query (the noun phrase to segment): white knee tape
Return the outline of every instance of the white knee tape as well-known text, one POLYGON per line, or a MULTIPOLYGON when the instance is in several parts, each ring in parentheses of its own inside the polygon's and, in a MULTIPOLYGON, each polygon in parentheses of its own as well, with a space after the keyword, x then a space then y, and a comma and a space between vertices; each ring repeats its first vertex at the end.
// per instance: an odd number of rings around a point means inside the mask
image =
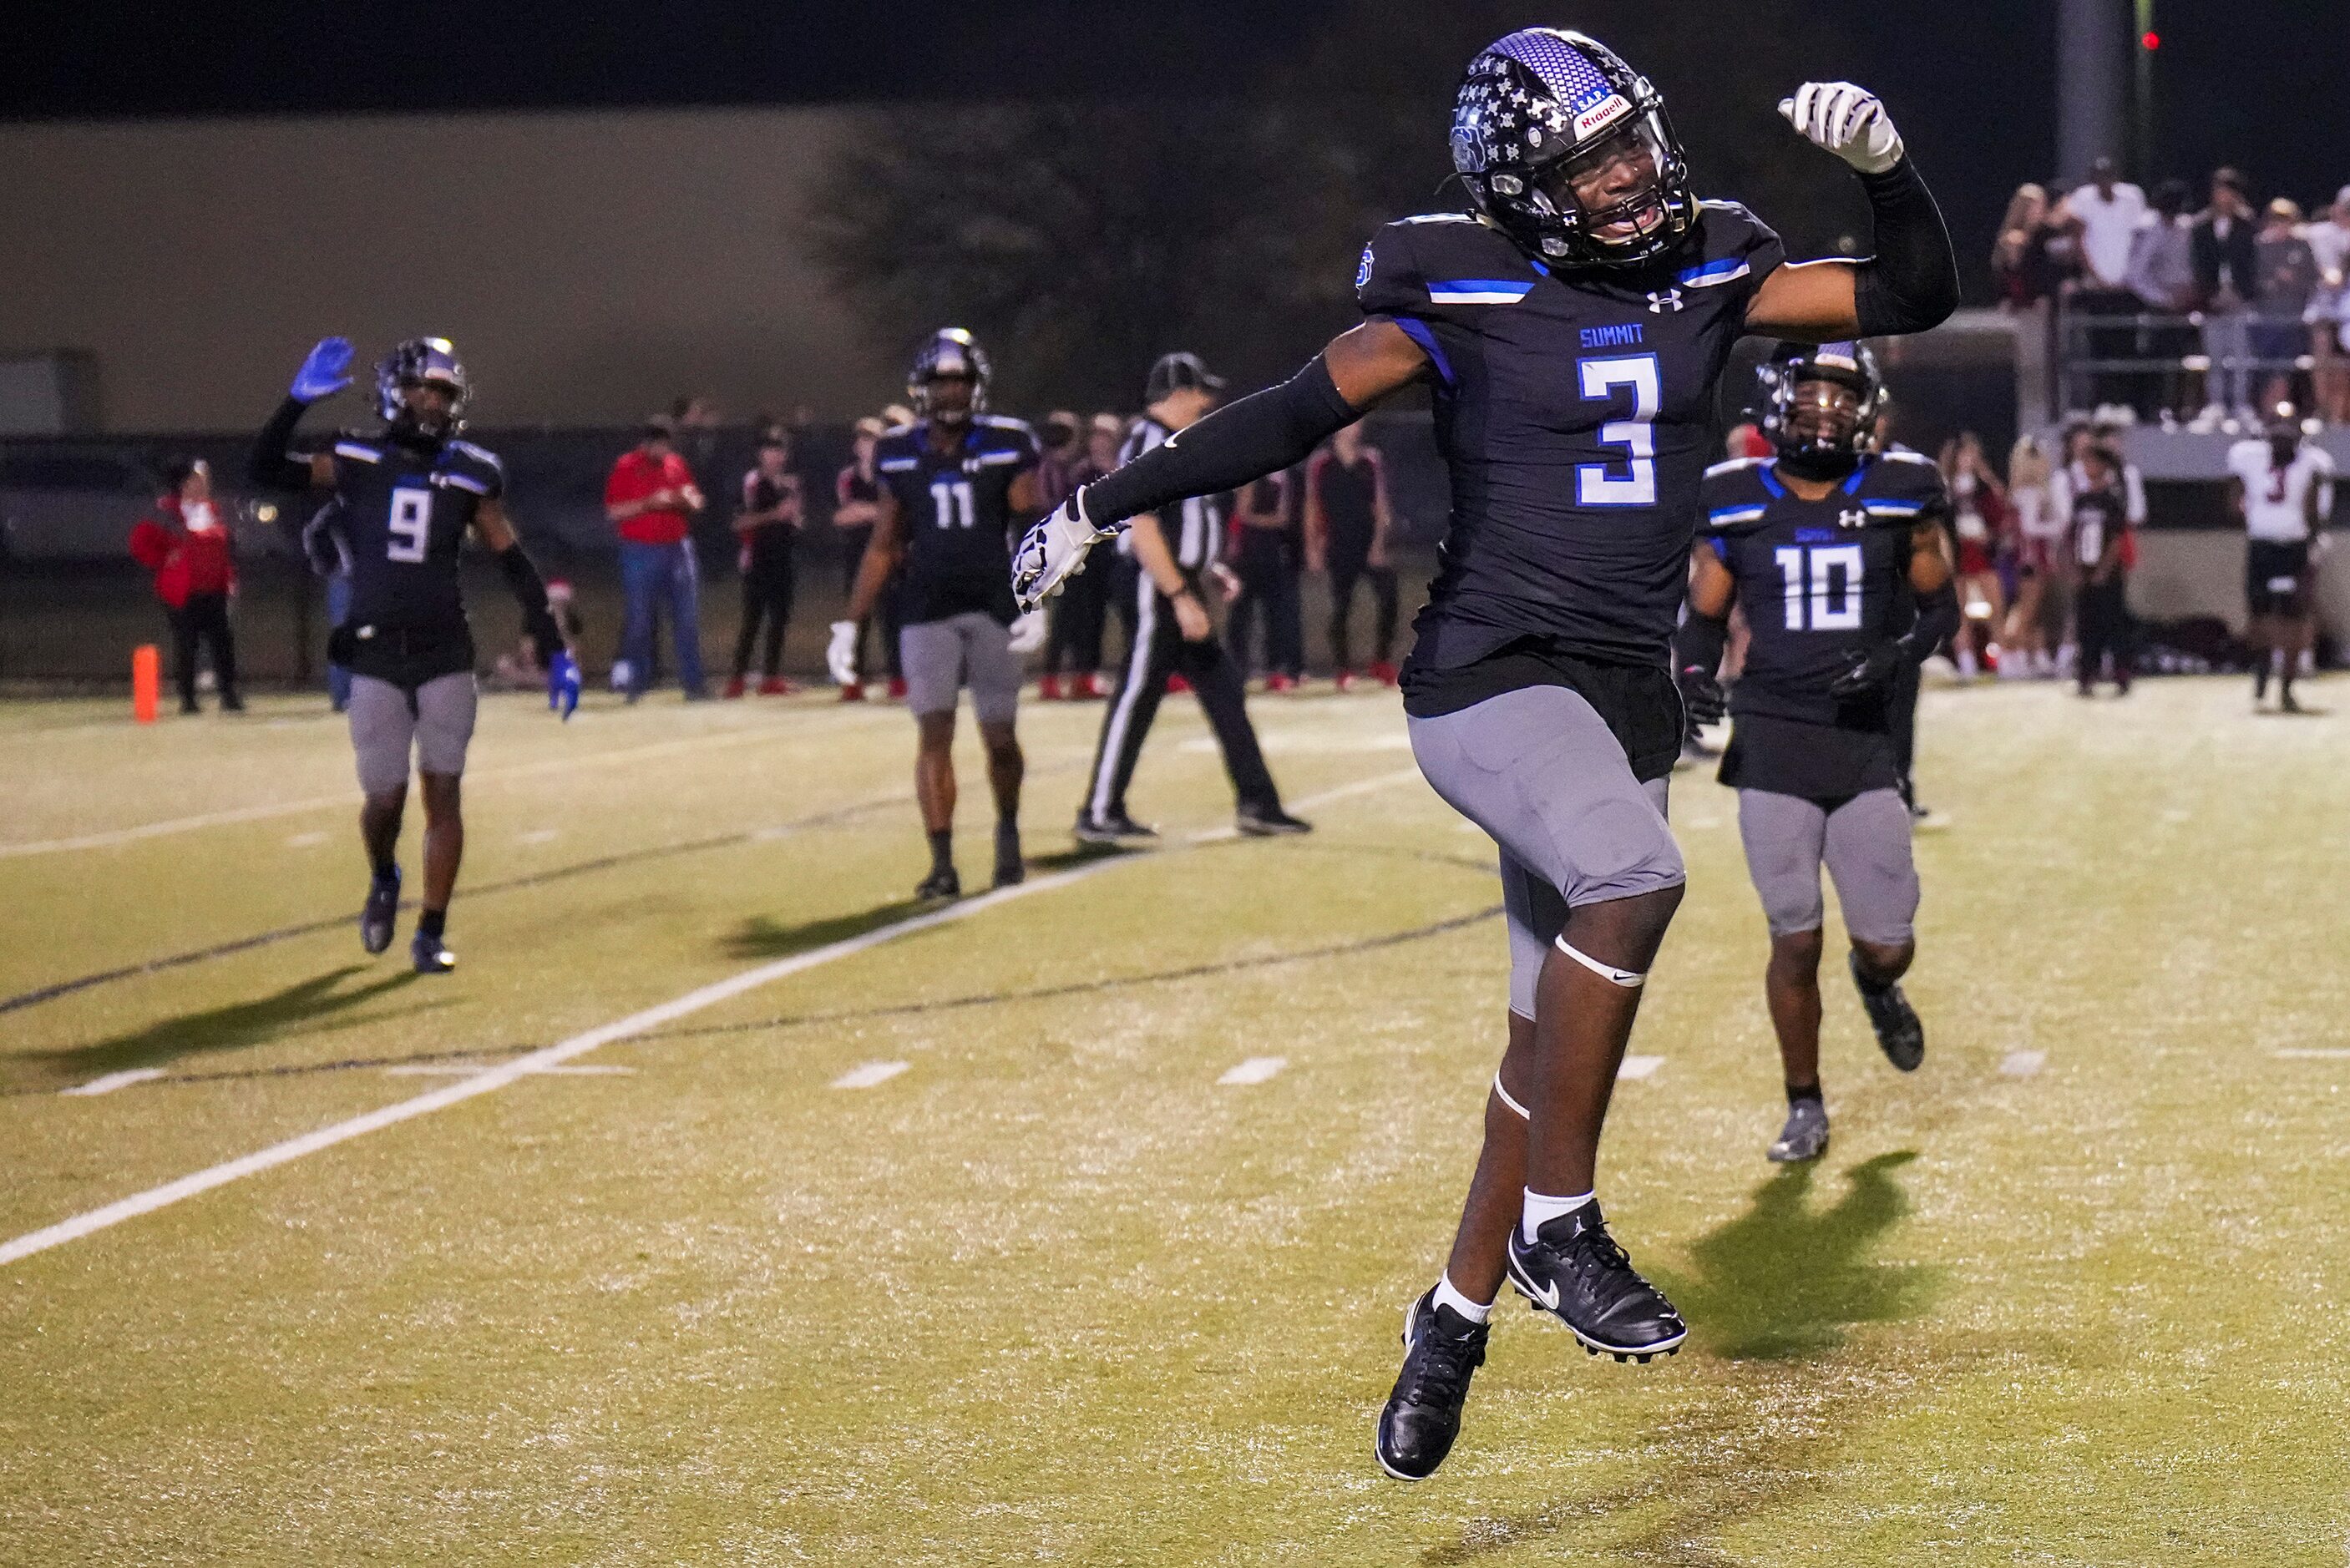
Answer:
POLYGON ((1603 963, 1572 947, 1560 936, 1554 943, 1557 950, 1576 962, 1617 985, 1628 989, 1636 989, 1644 985, 1647 977, 1644 972, 1631 971, 1603 963))
POLYGON ((1492 1084, 1493 1092, 1506 1107, 1523 1119, 1531 1120, 1530 1112, 1527 1107, 1511 1096, 1503 1085, 1498 1070, 1492 1084))

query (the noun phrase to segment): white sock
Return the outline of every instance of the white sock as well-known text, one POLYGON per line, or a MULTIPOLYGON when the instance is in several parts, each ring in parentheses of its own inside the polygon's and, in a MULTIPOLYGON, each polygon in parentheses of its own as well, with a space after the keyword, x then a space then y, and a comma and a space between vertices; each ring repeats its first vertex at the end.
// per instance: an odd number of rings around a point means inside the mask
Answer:
POLYGON ((1523 1240, 1529 1243, 1534 1241, 1540 1226, 1558 1217, 1575 1212, 1593 1200, 1596 1193, 1588 1191, 1574 1197, 1561 1197, 1541 1194, 1528 1188, 1524 1190, 1522 1227, 1523 1240))
POLYGON ((1471 1323, 1483 1324, 1487 1322, 1492 1308, 1491 1301, 1482 1303, 1471 1301, 1452 1283, 1448 1272, 1440 1278, 1434 1291, 1433 1304, 1447 1307, 1471 1323))

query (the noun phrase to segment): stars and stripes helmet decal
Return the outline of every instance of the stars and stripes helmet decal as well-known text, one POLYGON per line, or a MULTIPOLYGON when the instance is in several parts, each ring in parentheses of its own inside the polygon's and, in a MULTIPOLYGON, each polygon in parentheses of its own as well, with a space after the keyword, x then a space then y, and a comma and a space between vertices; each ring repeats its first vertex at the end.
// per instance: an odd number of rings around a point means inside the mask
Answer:
POLYGON ((1486 217, 1530 254, 1546 262, 1573 266, 1624 265, 1647 262, 1676 247, 1695 219, 1696 207, 1684 155, 1653 86, 1605 46, 1579 32, 1529 27, 1498 40, 1472 60, 1457 92, 1450 140, 1454 167, 1486 217), (1637 173, 1636 182, 1597 207, 1586 204, 1573 192, 1576 173, 1620 163, 1637 173))

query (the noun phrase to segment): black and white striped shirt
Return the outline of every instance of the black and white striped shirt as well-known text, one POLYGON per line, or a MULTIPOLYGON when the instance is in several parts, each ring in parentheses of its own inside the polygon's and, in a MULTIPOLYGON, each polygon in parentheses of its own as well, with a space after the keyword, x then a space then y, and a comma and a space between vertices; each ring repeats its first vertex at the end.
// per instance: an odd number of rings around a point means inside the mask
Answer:
MULTIPOLYGON (((1187 576, 1194 576, 1221 556, 1224 517, 1221 497, 1193 497, 1156 514, 1172 556, 1187 576)), ((1165 425, 1146 415, 1134 423, 1119 451, 1120 467, 1169 441, 1172 434, 1165 425)))

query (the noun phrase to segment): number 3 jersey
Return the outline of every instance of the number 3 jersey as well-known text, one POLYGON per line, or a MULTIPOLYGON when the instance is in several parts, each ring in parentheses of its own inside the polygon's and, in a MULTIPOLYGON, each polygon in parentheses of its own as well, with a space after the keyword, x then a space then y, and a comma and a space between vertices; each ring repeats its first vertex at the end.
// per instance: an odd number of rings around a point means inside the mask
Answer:
POLYGON ((1891 453, 1866 459, 1819 501, 1806 501, 1786 487, 1769 459, 1724 462, 1706 472, 1700 492, 1708 545, 1730 571, 1751 632, 1747 653, 1731 694, 1734 730, 1721 776, 1725 784, 1814 798, 1845 796, 1894 784, 1889 683, 1842 699, 1829 691, 1860 654, 1908 630, 1917 612, 1908 579, 1914 530, 1947 518, 1950 504, 1937 466, 1916 453, 1891 453))
POLYGON ((923 420, 889 431, 876 447, 875 472, 896 503, 904 548, 899 614, 904 624, 922 624, 976 610, 1009 626, 1018 612, 1010 587, 1011 486, 1018 475, 1037 467, 1041 456, 1030 427, 1017 420, 981 415, 973 420, 960 441, 942 452, 932 445, 931 423, 923 420))
POLYGON ((484 499, 503 495, 504 469, 494 453, 456 438, 428 446, 380 436, 345 434, 328 450, 334 463, 333 500, 312 526, 332 529, 351 579, 351 607, 345 620, 354 670, 390 680, 414 681, 473 667, 473 648, 462 597, 459 558, 463 540, 484 499))
POLYGON ((1574 659, 1664 668, 1683 594, 1700 476, 1715 448, 1716 387, 1755 290, 1784 259, 1778 236, 1738 204, 1707 201, 1680 249, 1643 267, 1559 272, 1534 260, 1496 230, 1467 214, 1430 214, 1387 225, 1365 250, 1356 285, 1363 312, 1392 320, 1424 349, 1432 366, 1436 440, 1451 472, 1452 514, 1406 673, 1407 709, 1428 716, 1494 694, 1452 674, 1528 639, 1574 659))

